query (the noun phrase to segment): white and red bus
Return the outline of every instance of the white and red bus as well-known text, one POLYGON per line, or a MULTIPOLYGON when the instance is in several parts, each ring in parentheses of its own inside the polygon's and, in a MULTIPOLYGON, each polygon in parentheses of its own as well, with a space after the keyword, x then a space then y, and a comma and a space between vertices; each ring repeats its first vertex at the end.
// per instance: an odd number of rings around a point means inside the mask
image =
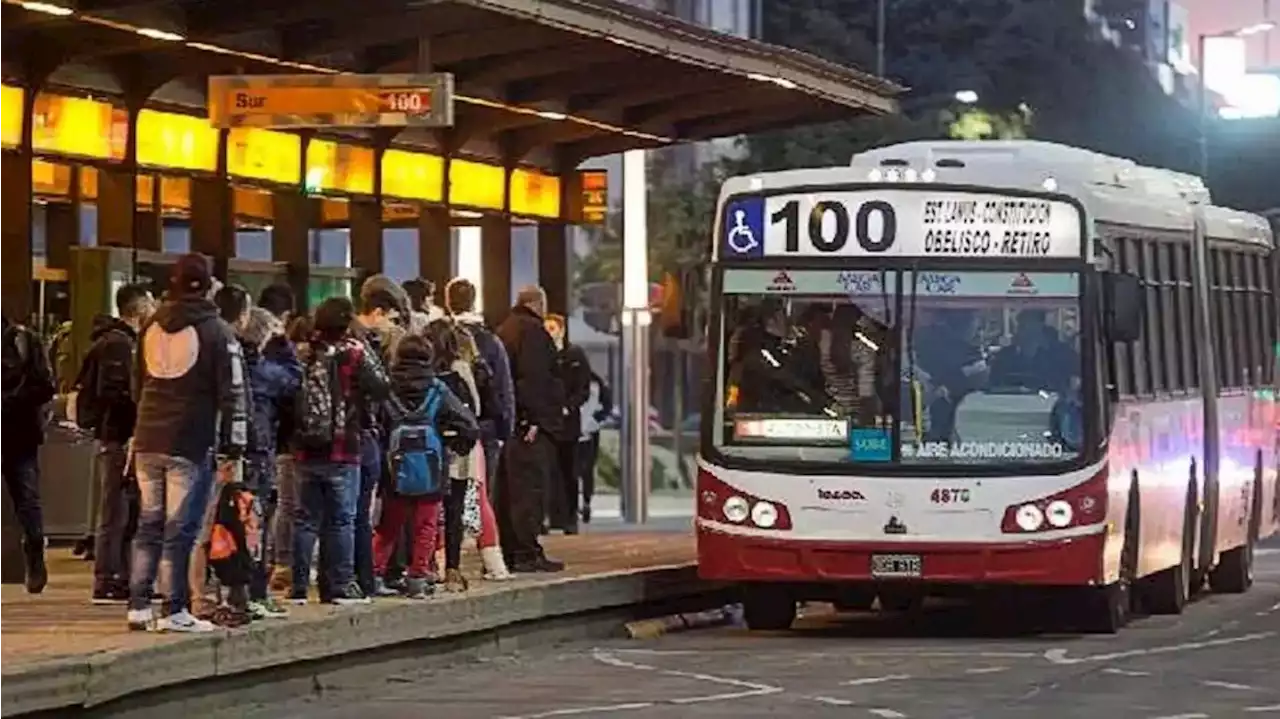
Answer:
POLYGON ((788 628, 802 599, 906 611, 930 595, 980 588, 1046 589, 1069 595, 1085 627, 1115 632, 1135 610, 1177 614, 1205 583, 1216 592, 1244 592, 1252 583, 1253 546, 1280 528, 1280 418, 1276 389, 1279 263, 1271 230, 1260 217, 1212 206, 1199 179, 1073 148, 1029 141, 905 143, 857 155, 848 167, 798 170, 731 178, 722 188, 710 283, 709 351, 715 371, 705 398, 696 502, 699 573, 706 579, 742 583, 749 627, 788 628))

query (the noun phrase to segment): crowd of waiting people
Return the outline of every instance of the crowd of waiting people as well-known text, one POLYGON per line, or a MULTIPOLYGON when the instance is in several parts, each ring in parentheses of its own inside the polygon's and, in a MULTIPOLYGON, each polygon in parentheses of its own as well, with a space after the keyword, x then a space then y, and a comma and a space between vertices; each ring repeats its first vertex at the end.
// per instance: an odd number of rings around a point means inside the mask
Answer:
POLYGON ((99 318, 76 376, 57 379, 35 333, 4 318, 4 481, 22 525, 28 591, 39 594, 47 582, 38 457, 49 406, 63 384, 68 421, 96 439, 94 532, 75 551, 93 562, 92 602, 126 604, 129 628, 193 632, 288 615, 287 604, 307 604, 313 577, 320 603, 365 604, 377 597, 425 598, 440 588, 458 593, 469 587, 461 566, 464 539, 474 537, 485 580, 503 581, 514 572, 560 572, 565 565, 545 554, 539 537, 554 529, 573 535, 589 519, 600 423, 612 410, 609 389, 579 348, 567 341, 565 318, 547 313, 545 293, 538 287, 523 288, 503 323, 492 329, 476 311, 476 287, 461 277, 449 282, 437 307, 431 283, 417 279, 401 285, 380 274, 365 280, 357 300, 330 296, 308 316, 295 311, 295 297, 288 285, 271 285, 254 301, 244 288, 217 283, 205 258, 189 254, 175 262, 168 287, 158 302, 146 285, 125 285, 116 292, 116 316, 99 318))

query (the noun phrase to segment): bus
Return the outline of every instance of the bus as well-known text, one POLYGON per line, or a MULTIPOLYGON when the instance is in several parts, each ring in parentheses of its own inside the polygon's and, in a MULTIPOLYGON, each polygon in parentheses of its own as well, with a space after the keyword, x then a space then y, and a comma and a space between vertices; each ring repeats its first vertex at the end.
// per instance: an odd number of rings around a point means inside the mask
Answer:
POLYGON ((1279 263, 1272 231, 1261 217, 1213 206, 1200 179, 1066 146, 1034 141, 926 141, 894 145, 859 154, 845 167, 794 170, 729 178, 721 189, 709 276, 708 351, 713 367, 704 398, 696 495, 698 566, 701 578, 740 584, 748 627, 777 630, 793 624, 799 601, 831 601, 840 607, 910 612, 931 595, 1045 591, 1071 609, 1073 626, 1111 634, 1135 613, 1178 614, 1204 586, 1228 594, 1250 589, 1255 544, 1280 529, 1280 415, 1276 393, 1279 263))

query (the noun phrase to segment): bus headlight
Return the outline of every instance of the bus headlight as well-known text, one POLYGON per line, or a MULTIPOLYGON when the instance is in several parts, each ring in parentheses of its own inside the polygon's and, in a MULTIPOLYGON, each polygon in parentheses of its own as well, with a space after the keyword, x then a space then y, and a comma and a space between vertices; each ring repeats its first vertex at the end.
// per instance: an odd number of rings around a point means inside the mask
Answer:
POLYGON ((1055 527, 1060 528, 1068 526, 1071 522, 1073 518, 1073 511, 1069 502, 1062 500, 1056 500, 1047 505, 1046 517, 1049 524, 1055 527))
POLYGON ((1016 521, 1019 527, 1024 531, 1030 532, 1038 530, 1044 522, 1044 515, 1040 509, 1034 504, 1028 504, 1020 507, 1016 513, 1016 521))
POLYGON ((778 510, 773 504, 763 501, 759 501, 752 507, 751 514, 752 522, 759 527, 768 529, 774 526, 778 520, 778 510))
POLYGON ((742 523, 747 519, 751 512, 750 506, 745 498, 736 495, 728 498, 724 503, 722 510, 725 517, 730 521, 736 523, 742 523))

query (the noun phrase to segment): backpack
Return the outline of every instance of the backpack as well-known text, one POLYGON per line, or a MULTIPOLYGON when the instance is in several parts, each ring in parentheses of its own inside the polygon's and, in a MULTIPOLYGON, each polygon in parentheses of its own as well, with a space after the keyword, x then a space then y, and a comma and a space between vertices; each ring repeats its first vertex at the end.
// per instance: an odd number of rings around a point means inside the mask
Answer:
POLYGON ((55 391, 38 338, 24 326, 14 323, 4 328, 2 341, 3 401, 6 409, 26 403, 42 406, 53 398, 55 391))
POLYGON ((126 337, 131 347, 131 359, 129 363, 104 361, 100 347, 105 341, 109 341, 109 335, 101 336, 90 349, 73 382, 68 397, 69 408, 68 417, 83 431, 94 431, 101 425, 111 404, 126 398, 119 395, 121 391, 129 392, 133 376, 132 351, 137 350, 133 339, 117 330, 110 330, 126 337))
POLYGON ((344 431, 346 424, 346 408, 338 371, 338 361, 339 349, 326 345, 318 350, 313 346, 308 349, 299 390, 295 398, 294 433, 295 442, 298 448, 305 451, 327 452, 331 449, 337 436, 344 431))
POLYGON ((261 543, 262 509, 257 497, 240 481, 221 486, 219 493, 218 503, 214 515, 214 525, 210 535, 208 555, 209 563, 221 583, 227 586, 236 586, 250 583, 255 566, 261 562, 263 555, 263 548, 261 543))
POLYGON ((442 495, 446 488, 446 452, 440 433, 436 425, 436 417, 445 398, 446 389, 439 379, 433 379, 421 406, 407 415, 390 433, 388 457, 394 491, 399 495, 409 497, 429 497, 442 495))

